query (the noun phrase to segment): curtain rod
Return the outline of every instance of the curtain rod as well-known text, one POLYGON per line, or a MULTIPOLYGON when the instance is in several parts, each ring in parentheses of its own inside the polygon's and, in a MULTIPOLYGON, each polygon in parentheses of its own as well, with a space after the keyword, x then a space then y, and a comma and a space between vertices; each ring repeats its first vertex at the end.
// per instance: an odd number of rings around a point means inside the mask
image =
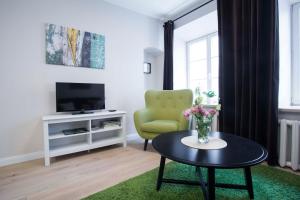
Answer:
POLYGON ((215 0, 210 0, 205 3, 201 5, 186 13, 180 16, 174 20, 172 21, 174 22, 180 19, 193 12, 206 5, 212 2, 213 1, 215 0))

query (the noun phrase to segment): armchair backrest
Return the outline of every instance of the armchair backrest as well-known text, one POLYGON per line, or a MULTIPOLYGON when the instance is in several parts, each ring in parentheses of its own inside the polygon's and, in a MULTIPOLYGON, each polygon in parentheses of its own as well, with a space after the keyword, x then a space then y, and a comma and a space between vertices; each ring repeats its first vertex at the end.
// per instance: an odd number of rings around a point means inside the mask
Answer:
POLYGON ((181 90, 148 90, 145 94, 145 100, 146 108, 152 111, 154 119, 171 120, 180 120, 183 114, 183 111, 188 108, 192 106, 193 96, 193 92, 189 89, 185 89, 181 90))

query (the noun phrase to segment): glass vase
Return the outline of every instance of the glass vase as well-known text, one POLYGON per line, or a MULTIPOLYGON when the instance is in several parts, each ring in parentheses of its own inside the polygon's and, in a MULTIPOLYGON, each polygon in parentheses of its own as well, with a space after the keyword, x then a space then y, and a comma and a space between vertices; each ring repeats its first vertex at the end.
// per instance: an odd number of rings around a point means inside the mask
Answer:
POLYGON ((198 138, 198 142, 201 143, 207 143, 209 142, 208 135, 210 131, 211 123, 212 122, 205 122, 197 120, 196 120, 197 122, 196 127, 198 138))

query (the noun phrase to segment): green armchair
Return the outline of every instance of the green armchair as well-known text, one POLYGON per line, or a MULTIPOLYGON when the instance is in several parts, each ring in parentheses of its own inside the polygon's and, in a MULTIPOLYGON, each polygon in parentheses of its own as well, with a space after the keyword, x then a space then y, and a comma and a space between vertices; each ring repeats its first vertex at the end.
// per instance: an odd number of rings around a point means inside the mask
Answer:
POLYGON ((186 89, 182 90, 148 90, 145 94, 145 100, 146 108, 141 110, 136 111, 134 114, 134 121, 136 129, 138 133, 145 141, 144 146, 144 150, 148 149, 147 148, 148 140, 153 138, 162 133, 184 130, 188 130, 188 121, 184 118, 183 113, 184 110, 192 106, 193 96, 192 90, 186 89))

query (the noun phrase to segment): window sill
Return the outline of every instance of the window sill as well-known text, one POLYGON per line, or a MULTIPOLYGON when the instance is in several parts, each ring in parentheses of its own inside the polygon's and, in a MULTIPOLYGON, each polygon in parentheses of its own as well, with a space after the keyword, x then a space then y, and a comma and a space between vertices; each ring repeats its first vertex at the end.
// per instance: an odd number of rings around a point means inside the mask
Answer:
POLYGON ((293 112, 300 113, 300 106, 280 106, 279 109, 279 111, 284 112, 293 112))

